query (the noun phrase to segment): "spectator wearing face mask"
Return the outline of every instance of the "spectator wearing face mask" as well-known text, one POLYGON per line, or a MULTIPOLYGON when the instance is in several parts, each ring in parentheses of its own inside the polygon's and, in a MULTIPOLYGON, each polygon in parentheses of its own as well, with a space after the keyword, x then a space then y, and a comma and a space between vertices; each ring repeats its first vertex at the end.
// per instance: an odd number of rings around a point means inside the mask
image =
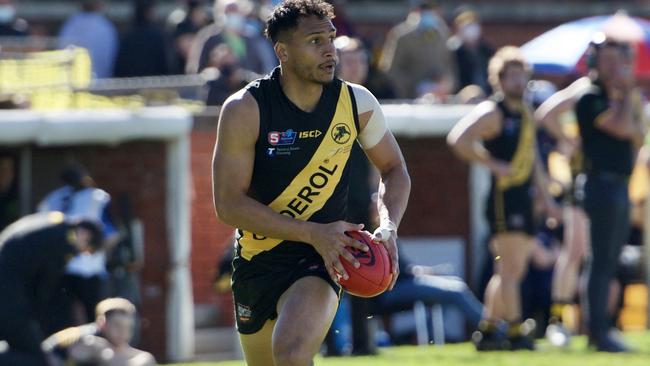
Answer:
POLYGON ((406 20, 392 29, 388 34, 380 62, 380 69, 388 74, 396 88, 398 98, 415 98, 427 95, 432 95, 439 99, 443 99, 455 90, 454 71, 453 59, 446 45, 449 35, 449 30, 439 14, 440 9, 436 0, 419 0, 414 10, 410 12, 406 20))
POLYGON ((216 0, 214 7, 214 23, 203 28, 197 35, 192 45, 186 67, 186 73, 190 74, 200 72, 210 65, 213 50, 219 45, 224 43, 228 45, 234 54, 235 58, 242 68, 261 75, 269 71, 265 67, 264 57, 258 45, 258 38, 262 36, 251 27, 247 27, 247 18, 253 9, 253 5, 247 0, 216 0))
POLYGON ((28 23, 24 19, 16 17, 16 9, 12 0, 0 0, 0 36, 5 37, 9 37, 24 36, 28 35, 28 23))
POLYGON ((212 75, 211 80, 208 84, 208 94, 206 100, 206 104, 212 106, 220 106, 231 94, 244 87, 251 81, 257 78, 258 74, 249 71, 242 68, 237 59, 233 51, 228 44, 222 43, 212 50, 208 66, 204 71, 212 75))
POLYGON ((450 39, 448 43, 449 48, 454 55, 456 60, 457 82, 457 92, 471 85, 475 85, 481 88, 485 95, 490 95, 492 91, 487 79, 487 65, 494 52, 492 48, 482 37, 482 30, 479 17, 475 10, 467 6, 461 6, 455 11, 454 24, 454 29, 455 33, 450 39))

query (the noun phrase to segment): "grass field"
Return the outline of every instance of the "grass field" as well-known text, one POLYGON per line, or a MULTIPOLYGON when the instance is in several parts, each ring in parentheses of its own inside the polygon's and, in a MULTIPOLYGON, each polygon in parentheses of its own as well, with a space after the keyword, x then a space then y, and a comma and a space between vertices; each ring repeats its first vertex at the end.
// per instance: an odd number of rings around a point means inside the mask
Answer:
MULTIPOLYGON (((571 347, 565 350, 554 349, 544 342, 538 342, 538 351, 477 353, 471 344, 467 343, 446 345, 442 347, 432 346, 420 347, 412 346, 394 347, 381 349, 380 355, 374 356, 335 358, 316 358, 315 366, 423 366, 427 365, 440 366, 548 366, 650 366, 650 332, 645 333, 626 333, 625 337, 637 352, 630 354, 605 354, 586 350, 586 337, 577 337, 573 339, 571 347)), ((245 362, 237 361, 228 362, 177 364, 175 366, 244 366, 245 362)))

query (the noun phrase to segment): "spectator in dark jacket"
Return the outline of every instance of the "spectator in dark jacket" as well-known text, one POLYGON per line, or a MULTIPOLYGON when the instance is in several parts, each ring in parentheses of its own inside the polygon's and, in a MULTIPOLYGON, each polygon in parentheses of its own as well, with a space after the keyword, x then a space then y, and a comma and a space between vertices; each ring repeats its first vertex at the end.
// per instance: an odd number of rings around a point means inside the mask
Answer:
POLYGON ((487 65, 494 52, 492 48, 482 37, 482 31, 479 17, 477 13, 472 9, 468 7, 460 7, 456 12, 454 20, 454 26, 455 34, 450 39, 448 43, 449 48, 454 54, 456 59, 457 81, 457 92, 470 85, 476 85, 480 87, 486 95, 490 95, 492 91, 487 79, 487 65))
POLYGON ((165 34, 161 26, 155 24, 154 19, 155 0, 134 0, 134 22, 130 29, 126 31, 121 40, 115 65, 114 76, 119 77, 130 77, 147 76, 166 75, 170 72, 169 63, 169 56, 167 52, 167 42, 165 34))
POLYGON ((62 275, 66 264, 77 252, 92 251, 101 243, 98 225, 93 221, 86 221, 82 218, 74 219, 70 217, 66 218, 60 211, 27 216, 17 221, 0 233, 0 317, 0 339, 8 342, 9 350, 0 354, 0 365, 46 366, 47 362, 40 343, 44 340, 41 322, 47 312, 48 302, 62 275))

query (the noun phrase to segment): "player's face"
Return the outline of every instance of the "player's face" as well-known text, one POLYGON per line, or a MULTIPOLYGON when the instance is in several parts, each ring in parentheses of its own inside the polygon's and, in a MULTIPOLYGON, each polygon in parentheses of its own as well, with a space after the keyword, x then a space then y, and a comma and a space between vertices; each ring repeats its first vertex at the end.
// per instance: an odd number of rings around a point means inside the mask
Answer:
POLYGON ((79 252, 83 252, 90 251, 91 248, 90 243, 92 239, 92 232, 86 228, 80 227, 75 228, 75 237, 74 244, 76 248, 79 252))
POLYGON ((133 335, 134 319, 132 315, 119 313, 110 315, 106 320, 106 323, 102 329, 102 333, 109 341, 109 342, 115 346, 123 346, 127 344, 131 341, 133 335))
POLYGON ((520 99, 522 98, 527 84, 529 80, 528 72, 520 65, 516 64, 510 64, 505 66, 500 82, 501 82, 501 87, 503 92, 507 98, 520 99))
POLYGON ((627 72, 632 72, 634 65, 634 57, 624 52, 620 47, 612 46, 605 46, 598 52, 597 59, 597 69, 599 78, 606 82, 613 81, 623 76, 627 72))
POLYGON ((366 80, 368 72, 368 62, 366 53, 362 50, 355 51, 344 52, 339 55, 338 75, 341 79, 362 85, 366 80))
POLYGON ((335 69, 338 61, 335 47, 333 41, 336 36, 336 31, 330 19, 324 18, 322 19, 316 16, 309 16, 300 18, 298 25, 287 44, 287 56, 284 64, 288 67, 300 77, 305 80, 321 84, 326 84, 331 82, 335 75, 335 69))

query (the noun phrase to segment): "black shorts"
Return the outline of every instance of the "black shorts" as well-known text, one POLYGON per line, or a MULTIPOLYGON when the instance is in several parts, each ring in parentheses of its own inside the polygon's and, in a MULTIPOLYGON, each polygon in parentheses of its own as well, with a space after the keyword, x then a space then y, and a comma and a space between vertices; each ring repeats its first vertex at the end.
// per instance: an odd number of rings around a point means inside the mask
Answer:
POLYGON ((257 254, 249 261, 239 255, 239 250, 233 261, 232 287, 233 291, 236 322, 239 333, 244 334, 252 334, 257 332, 262 328, 266 321, 274 319, 278 316, 276 308, 280 296, 294 283, 301 278, 309 276, 319 277, 326 281, 340 297, 341 287, 331 279, 326 269, 322 258, 311 245, 293 242, 284 242, 271 250, 257 254))
POLYGON ((493 184, 488 198, 486 214, 489 222, 492 235, 507 232, 522 232, 529 235, 534 235, 535 231, 535 225, 533 215, 533 194, 530 183, 510 188, 502 191, 493 184))

